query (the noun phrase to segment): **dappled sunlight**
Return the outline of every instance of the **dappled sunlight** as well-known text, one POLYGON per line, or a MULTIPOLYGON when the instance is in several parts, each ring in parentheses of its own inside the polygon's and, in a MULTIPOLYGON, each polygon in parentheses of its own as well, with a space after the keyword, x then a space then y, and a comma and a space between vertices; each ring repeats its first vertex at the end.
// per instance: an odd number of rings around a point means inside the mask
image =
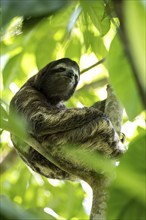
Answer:
POLYGON ((32 53, 27 53, 27 52, 23 55, 21 63, 21 66, 25 74, 28 75, 29 73, 29 77, 30 77, 38 72, 38 69, 36 67, 35 55, 32 53))
POLYGON ((63 179, 61 182, 61 180, 53 179, 48 179, 48 181, 52 186, 57 187, 63 185, 61 184, 65 184, 64 183, 63 179))
POLYGON ((65 218, 59 216, 53 209, 46 207, 44 208, 44 212, 52 216, 56 219, 60 219, 65 220, 65 218))
POLYGON ((19 87, 15 84, 17 83, 12 82, 9 86, 10 89, 14 95, 19 91, 19 87))
POLYGON ((145 117, 145 112, 144 112, 138 116, 133 120, 135 121, 130 122, 132 121, 126 121, 128 122, 124 123, 122 129, 123 133, 125 133, 128 140, 129 141, 140 134, 140 128, 144 130, 145 130, 146 126, 145 117))
POLYGON ((90 214, 92 201, 93 196, 92 193, 93 195, 92 189, 89 185, 89 183, 88 185, 85 181, 81 181, 81 184, 83 189, 86 194, 86 195, 83 201, 83 206, 85 210, 88 215, 90 214))

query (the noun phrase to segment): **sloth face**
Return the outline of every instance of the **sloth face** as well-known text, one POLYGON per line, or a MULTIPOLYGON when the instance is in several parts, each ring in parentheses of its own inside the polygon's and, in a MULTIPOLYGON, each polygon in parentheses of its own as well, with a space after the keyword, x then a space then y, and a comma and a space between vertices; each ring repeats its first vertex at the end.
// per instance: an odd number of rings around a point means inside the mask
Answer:
POLYGON ((64 58, 50 63, 43 69, 42 69, 40 74, 39 74, 38 86, 40 91, 50 100, 50 99, 55 102, 64 101, 68 100, 72 95, 73 94, 78 83, 79 82, 80 74, 79 68, 77 63, 67 58, 64 58))

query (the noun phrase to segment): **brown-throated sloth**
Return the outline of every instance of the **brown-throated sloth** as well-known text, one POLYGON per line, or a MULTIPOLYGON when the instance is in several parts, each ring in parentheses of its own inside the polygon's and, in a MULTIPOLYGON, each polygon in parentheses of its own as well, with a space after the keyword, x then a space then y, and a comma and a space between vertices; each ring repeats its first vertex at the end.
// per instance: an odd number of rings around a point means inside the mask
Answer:
POLYGON ((121 119, 121 110, 115 96, 112 91, 111 87, 109 86, 107 91, 110 98, 96 104, 91 107, 75 108, 67 109, 63 102, 69 99, 74 92, 80 77, 80 71, 77 63, 67 58, 65 58, 52 62, 47 65, 25 83, 12 99, 10 105, 10 115, 13 110, 24 117, 27 122, 28 122, 29 126, 27 131, 29 136, 33 137, 39 143, 42 148, 44 148, 46 153, 56 160, 59 166, 48 160, 30 146, 24 143, 20 145, 17 137, 12 134, 11 137, 14 145, 21 157, 29 167, 30 167, 35 171, 49 178, 64 179, 68 179, 72 180, 75 179, 74 174, 79 178, 82 178, 83 168, 80 164, 75 164, 67 159, 62 151, 62 147, 74 146, 93 152, 99 152, 110 157, 116 156, 124 151, 124 146, 119 138, 121 119), (74 170, 73 175, 72 172, 68 172, 65 170, 74 170))

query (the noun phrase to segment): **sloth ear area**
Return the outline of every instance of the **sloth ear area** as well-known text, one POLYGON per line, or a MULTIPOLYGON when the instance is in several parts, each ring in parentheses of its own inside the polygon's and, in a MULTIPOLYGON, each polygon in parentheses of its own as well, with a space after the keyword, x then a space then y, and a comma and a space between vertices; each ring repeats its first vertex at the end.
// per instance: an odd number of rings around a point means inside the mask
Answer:
POLYGON ((48 64, 40 70, 39 71, 34 77, 34 84, 36 88, 40 89, 42 83, 45 81, 46 77, 48 77, 49 73, 49 72, 51 69, 52 65, 50 65, 54 62, 52 62, 48 64))

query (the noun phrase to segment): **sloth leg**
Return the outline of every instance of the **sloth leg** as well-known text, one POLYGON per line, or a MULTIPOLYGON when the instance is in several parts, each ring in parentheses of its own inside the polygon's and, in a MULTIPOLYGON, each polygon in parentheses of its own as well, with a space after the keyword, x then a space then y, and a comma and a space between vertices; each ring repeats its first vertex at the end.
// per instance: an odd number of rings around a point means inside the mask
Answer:
POLYGON ((107 98, 105 100, 97 102, 92 107, 96 108, 101 111, 105 113, 108 118, 109 118, 115 129, 118 134, 120 135, 121 131, 122 119, 123 113, 123 109, 115 94, 115 93, 110 85, 107 85, 107 98))
POLYGON ((104 111, 105 113, 108 117, 112 123, 117 133, 120 135, 121 131, 122 120, 123 114, 123 109, 115 94, 115 93, 110 85, 107 85, 107 97, 105 105, 105 111, 104 111))

